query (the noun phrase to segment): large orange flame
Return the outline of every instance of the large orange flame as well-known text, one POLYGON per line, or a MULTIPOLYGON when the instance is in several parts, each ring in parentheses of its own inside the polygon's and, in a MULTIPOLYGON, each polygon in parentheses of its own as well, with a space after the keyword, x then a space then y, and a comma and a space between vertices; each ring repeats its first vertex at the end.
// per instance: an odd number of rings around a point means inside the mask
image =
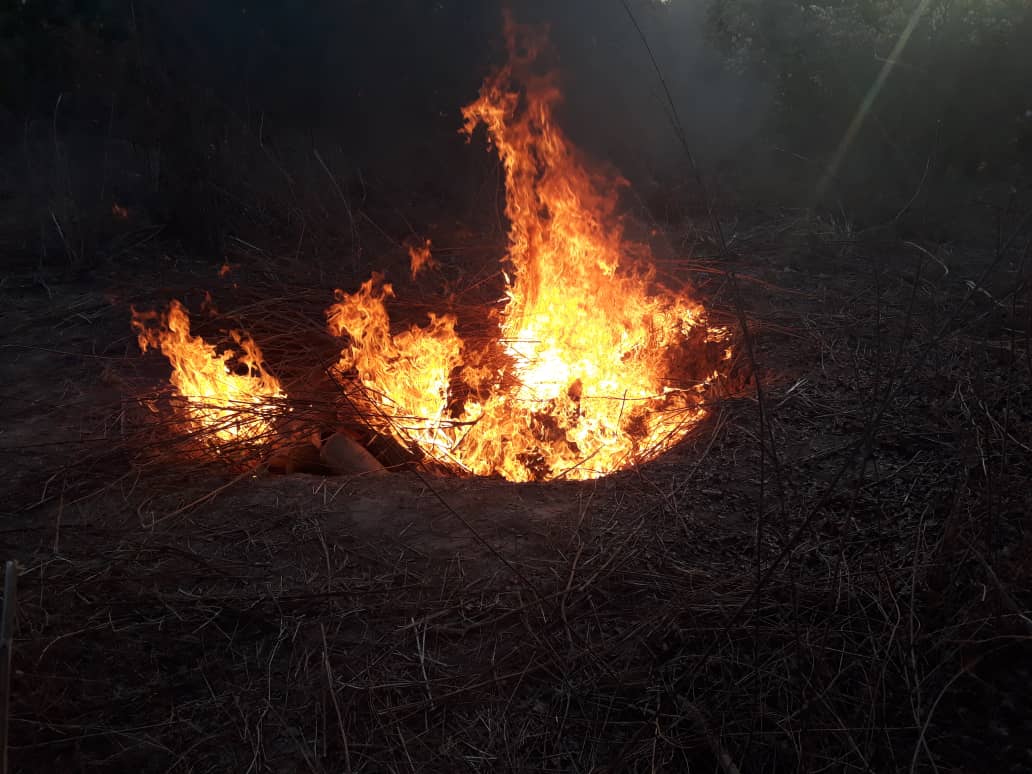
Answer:
POLYGON ((655 287, 647 248, 625 241, 616 212, 618 182, 590 173, 579 161, 552 115, 561 95, 552 78, 529 74, 538 49, 523 29, 507 21, 509 63, 485 82, 477 100, 463 109, 464 131, 469 137, 483 124, 504 168, 510 229, 504 306, 499 313, 500 330, 495 344, 479 351, 457 335, 454 315, 430 315, 430 322, 392 335, 386 305, 394 290, 376 274, 352 295, 337 291, 337 302, 327 310, 331 333, 348 338, 337 368, 342 384, 362 386, 353 398, 363 401, 375 427, 452 468, 517 481, 557 478, 594 478, 652 458, 678 441, 705 415, 700 393, 714 372, 683 360, 718 349, 727 332, 707 325, 703 308, 682 294, 655 287), (692 384, 677 378, 687 372, 699 377, 692 384))
POLYGON ((177 301, 172 300, 166 313, 133 311, 132 325, 137 334, 139 346, 144 353, 150 348, 160 349, 172 366, 171 382, 182 402, 180 408, 181 417, 200 439, 217 449, 234 442, 258 441, 269 434, 277 403, 285 397, 278 380, 265 369, 260 348, 244 333, 234 330, 229 333, 241 351, 229 349, 219 353, 215 346, 191 334, 188 311, 177 301))

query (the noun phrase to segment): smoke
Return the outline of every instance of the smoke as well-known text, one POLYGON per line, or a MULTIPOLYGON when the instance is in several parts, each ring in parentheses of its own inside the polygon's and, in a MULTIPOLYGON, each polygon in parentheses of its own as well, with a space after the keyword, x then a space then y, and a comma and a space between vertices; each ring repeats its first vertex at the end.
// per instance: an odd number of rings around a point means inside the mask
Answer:
MULTIPOLYGON (((180 41, 168 55, 191 70, 192 80, 218 88, 243 113, 300 128, 333 132, 358 155, 383 156, 410 143, 448 137, 458 130, 460 106, 475 98, 479 82, 504 57, 502 8, 508 7, 518 22, 547 27, 566 100, 563 123, 576 142, 597 157, 612 161, 630 178, 669 168, 685 157, 672 128, 668 100, 647 49, 621 0, 401 0, 390 3, 316 3, 309 14, 297 14, 290 3, 211 5, 191 0, 172 14, 153 4, 157 30, 180 41)), ((768 104, 763 88, 727 71, 722 57, 707 40, 706 0, 625 0, 639 24, 683 124, 692 152, 708 166, 734 156, 737 148, 755 131, 768 104)))
POLYGON ((514 13, 523 21, 547 24, 557 56, 566 100, 564 124, 577 143, 596 156, 611 161, 632 181, 662 178, 685 171, 686 155, 674 129, 671 100, 686 136, 689 149, 704 169, 712 170, 737 157, 741 149, 756 135, 770 105, 769 93, 762 85, 731 72, 707 35, 707 3, 694 0, 627 0, 626 8, 622 0, 566 0, 560 4, 548 0, 523 0, 514 4, 514 13), (641 31, 634 27, 628 8, 641 31))
MULTIPOLYGON (((627 0, 656 61, 655 65, 622 0, 400 0, 389 2, 315 0, 300 14, 296 2, 218 3, 190 0, 171 5, 153 0, 138 0, 114 13, 132 39, 124 49, 141 60, 121 74, 113 57, 92 125, 119 132, 132 145, 160 151, 168 177, 184 178, 171 209, 198 201, 191 181, 203 172, 214 188, 242 198, 255 191, 284 189, 284 170, 290 179, 325 184, 325 170, 313 161, 316 148, 348 190, 371 191, 409 213, 434 203, 467 219, 483 205, 497 175, 494 158, 460 136, 462 106, 474 100, 485 77, 504 62, 503 7, 518 21, 548 30, 553 64, 566 99, 558 118, 574 143, 596 161, 609 162, 643 193, 654 180, 690 179, 685 154, 672 127, 668 99, 656 70, 658 65, 684 128, 689 148, 706 172, 717 173, 720 162, 734 158, 756 130, 769 102, 762 88, 726 71, 722 57, 707 40, 707 0, 627 0), (255 165, 247 158, 256 139, 261 149, 255 165), (222 166, 211 163, 211 149, 218 147, 222 166)), ((61 89, 42 89, 41 105, 49 111, 61 89)), ((71 96, 62 102, 62 118, 71 117, 71 96)), ((484 210, 496 221, 494 200, 484 210)))

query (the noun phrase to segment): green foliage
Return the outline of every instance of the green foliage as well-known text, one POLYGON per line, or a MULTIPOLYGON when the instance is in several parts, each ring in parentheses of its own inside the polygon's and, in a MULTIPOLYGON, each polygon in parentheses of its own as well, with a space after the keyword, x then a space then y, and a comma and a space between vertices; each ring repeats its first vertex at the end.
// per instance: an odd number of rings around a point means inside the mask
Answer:
POLYGON ((991 177, 1010 180, 1032 173, 1032 44, 1032 5, 1026 0, 930 0, 909 40, 895 61, 889 61, 895 46, 921 3, 916 0, 818 0, 713 0, 709 16, 710 33, 725 54, 728 67, 764 81, 771 89, 775 103, 769 128, 774 143, 823 163, 833 152, 882 68, 889 67, 889 76, 866 118, 856 146, 851 147, 841 176, 850 182, 895 180, 901 191, 914 185, 931 162, 945 174, 964 179, 991 177))

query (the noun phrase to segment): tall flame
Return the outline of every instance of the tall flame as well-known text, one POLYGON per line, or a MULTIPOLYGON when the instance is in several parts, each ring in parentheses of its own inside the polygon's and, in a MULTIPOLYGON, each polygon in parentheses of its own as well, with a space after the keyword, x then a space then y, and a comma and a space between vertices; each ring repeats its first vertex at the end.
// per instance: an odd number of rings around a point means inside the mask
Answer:
POLYGON ((276 402, 285 397, 278 380, 266 370, 260 349, 247 334, 234 330, 229 333, 241 351, 229 349, 219 353, 215 346, 191 334, 188 311, 177 301, 172 300, 166 313, 133 311, 132 323, 141 350, 160 349, 172 366, 171 383, 182 400, 181 409, 182 418, 206 442, 218 448, 232 442, 255 441, 269 434, 276 402))
POLYGON ((343 385, 357 384, 375 427, 453 468, 481 475, 497 474, 514 481, 556 478, 590 479, 652 458, 681 439, 705 414, 699 392, 714 370, 682 362, 687 355, 702 357, 725 337, 725 330, 706 326, 704 309, 685 296, 654 286, 647 247, 625 242, 616 212, 618 183, 586 170, 552 117, 562 95, 551 77, 529 74, 539 49, 520 27, 507 20, 509 63, 485 81, 477 100, 463 109, 464 131, 468 138, 482 124, 503 165, 510 227, 504 307, 499 312, 500 329, 496 343, 480 350, 457 336, 454 315, 430 315, 429 323, 392 335, 385 302, 394 295, 392 287, 376 274, 352 295, 337 291, 337 302, 327 310, 330 332, 349 339, 336 368, 343 385), (676 387, 678 374, 699 373, 697 382, 676 387), (518 76, 526 84, 522 93, 515 85, 518 76))

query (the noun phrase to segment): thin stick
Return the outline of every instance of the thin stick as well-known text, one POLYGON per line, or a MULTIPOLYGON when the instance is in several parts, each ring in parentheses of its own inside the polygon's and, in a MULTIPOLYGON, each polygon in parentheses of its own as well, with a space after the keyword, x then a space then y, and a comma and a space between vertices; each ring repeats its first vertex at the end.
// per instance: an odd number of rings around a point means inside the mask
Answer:
POLYGON ((8 774, 8 737, 11 660, 13 643, 13 631, 15 623, 15 614, 17 603, 17 565, 15 561, 6 561, 2 618, 0 625, 0 696, 0 774, 8 774))
POLYGON ((350 202, 346 194, 322 157, 317 148, 313 148, 313 154, 332 183, 343 203, 349 220, 350 233, 352 240, 352 268, 357 273, 357 255, 355 251, 357 244, 357 234, 354 217, 350 202))
POLYGON ((928 8, 930 0, 921 0, 912 12, 893 49, 860 104, 836 150, 816 190, 816 203, 820 202, 831 183, 835 179, 845 157, 893 69, 893 65, 898 61, 909 40, 928 8))
POLYGON ((320 624, 323 648, 322 659, 327 681, 327 686, 337 718, 339 731, 344 749, 345 771, 349 773, 353 771, 350 753, 350 747, 340 704, 337 696, 335 679, 329 659, 325 625, 320 624))
POLYGON ((665 78, 645 34, 638 22, 626 0, 621 0, 623 7, 635 28, 650 59, 651 63, 660 83, 668 103, 670 119, 674 130, 685 153, 704 200, 713 229, 720 245, 722 254, 727 252, 728 246, 721 226, 712 205, 712 201, 687 140, 687 137, 665 78))

